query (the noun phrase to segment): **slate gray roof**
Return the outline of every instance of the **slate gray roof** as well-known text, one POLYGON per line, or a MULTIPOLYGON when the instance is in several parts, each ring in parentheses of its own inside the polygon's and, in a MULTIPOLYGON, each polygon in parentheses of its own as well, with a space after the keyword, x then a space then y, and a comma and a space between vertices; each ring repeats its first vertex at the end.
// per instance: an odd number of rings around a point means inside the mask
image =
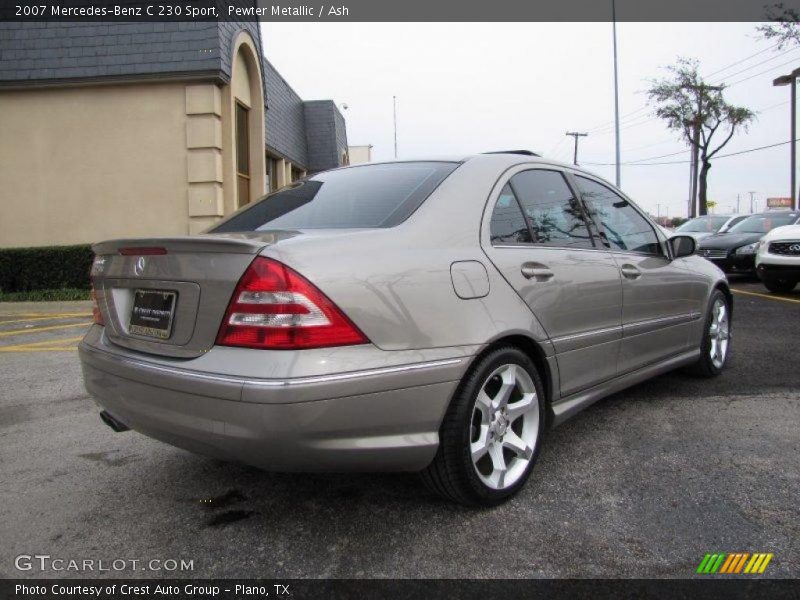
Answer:
POLYGON ((338 165, 341 157, 347 146, 344 118, 332 100, 317 100, 304 102, 306 127, 306 136, 308 152, 308 163, 307 168, 312 171, 325 170, 338 165))
POLYGON ((263 73, 269 101, 266 116, 266 143, 269 149, 290 160, 297 165, 312 172, 338 167, 341 156, 347 149, 345 120, 332 100, 303 101, 269 61, 263 58, 263 73))
POLYGON ((56 22, 0 22, 0 86, 14 86, 115 78, 144 78, 179 75, 216 78, 228 82, 231 72, 231 47, 234 36, 242 29, 249 31, 261 51, 260 30, 257 23, 239 22, 137 22, 119 23, 85 22, 64 23, 56 22))
POLYGON ((267 59, 262 59, 263 74, 268 100, 268 109, 266 113, 266 144, 268 148, 304 168, 308 168, 308 158, 306 136, 306 124, 304 112, 304 102, 267 59))

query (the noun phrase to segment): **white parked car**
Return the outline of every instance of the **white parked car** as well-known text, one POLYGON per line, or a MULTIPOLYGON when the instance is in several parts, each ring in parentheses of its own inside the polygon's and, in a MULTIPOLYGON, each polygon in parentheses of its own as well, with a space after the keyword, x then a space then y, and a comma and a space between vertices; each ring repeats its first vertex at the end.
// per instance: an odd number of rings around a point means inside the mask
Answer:
POLYGON ((770 231, 760 240, 756 258, 756 272, 769 291, 776 292, 788 292, 794 289, 800 279, 800 224, 795 224, 778 227, 770 231))

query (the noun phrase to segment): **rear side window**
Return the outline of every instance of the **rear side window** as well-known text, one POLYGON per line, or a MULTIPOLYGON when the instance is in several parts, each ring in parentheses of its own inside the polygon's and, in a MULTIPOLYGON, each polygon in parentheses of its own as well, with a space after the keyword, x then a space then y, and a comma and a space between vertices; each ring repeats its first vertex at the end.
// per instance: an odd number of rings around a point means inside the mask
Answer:
POLYGON ((561 173, 556 171, 538 169, 520 172, 512 177, 509 183, 519 201, 531 227, 534 243, 548 246, 586 248, 594 248, 593 243, 579 202, 572 192, 561 173))
POLYGON ((493 211, 490 223, 490 238, 492 244, 506 244, 531 243, 532 241, 528 227, 518 202, 509 185, 507 183, 502 190, 493 211))
POLYGON ((599 223, 612 249, 659 255, 663 255, 657 235, 647 220, 625 199, 607 187, 592 180, 576 175, 577 184, 590 215, 599 223))
POLYGON ((459 163, 445 162, 410 162, 369 165, 325 172, 268 195, 244 210, 236 213, 210 231, 214 233, 253 231, 272 229, 369 228, 393 227, 407 219, 445 178, 456 169, 459 163))

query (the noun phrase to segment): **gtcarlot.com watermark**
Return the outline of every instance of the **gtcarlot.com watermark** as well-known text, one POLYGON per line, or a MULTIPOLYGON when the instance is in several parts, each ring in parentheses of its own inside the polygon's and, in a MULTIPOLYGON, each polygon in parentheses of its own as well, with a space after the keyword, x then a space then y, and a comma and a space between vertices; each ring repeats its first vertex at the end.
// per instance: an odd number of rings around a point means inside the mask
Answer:
POLYGON ((128 558, 104 559, 55 557, 47 554, 21 554, 15 557, 14 566, 19 571, 58 572, 62 571, 77 572, 115 572, 138 571, 171 572, 194 571, 194 559, 132 559, 128 558))

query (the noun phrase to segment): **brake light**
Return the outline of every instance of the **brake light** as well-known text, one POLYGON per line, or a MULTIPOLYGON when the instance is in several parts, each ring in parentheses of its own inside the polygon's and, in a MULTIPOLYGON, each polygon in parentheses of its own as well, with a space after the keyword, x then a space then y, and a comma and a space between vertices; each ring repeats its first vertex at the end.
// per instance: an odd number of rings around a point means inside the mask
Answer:
POLYGON ((96 292, 92 285, 90 292, 90 296, 92 303, 92 315, 94 324, 104 326, 104 322, 103 317, 98 304, 96 292))
POLYGON ((94 283, 95 276, 103 272, 106 257, 95 255, 91 266, 89 275, 90 283, 90 297, 92 304, 92 312, 93 322, 104 327, 104 322, 102 314, 100 310, 94 283))
POLYGON ((368 339, 327 296, 297 272, 277 261, 263 257, 257 257, 250 265, 238 283, 226 312, 216 340, 217 345, 267 349, 304 349, 368 343, 368 339))
POLYGON ((162 247, 123 247, 118 250, 118 254, 125 256, 139 256, 162 255, 167 255, 167 249, 162 247))

